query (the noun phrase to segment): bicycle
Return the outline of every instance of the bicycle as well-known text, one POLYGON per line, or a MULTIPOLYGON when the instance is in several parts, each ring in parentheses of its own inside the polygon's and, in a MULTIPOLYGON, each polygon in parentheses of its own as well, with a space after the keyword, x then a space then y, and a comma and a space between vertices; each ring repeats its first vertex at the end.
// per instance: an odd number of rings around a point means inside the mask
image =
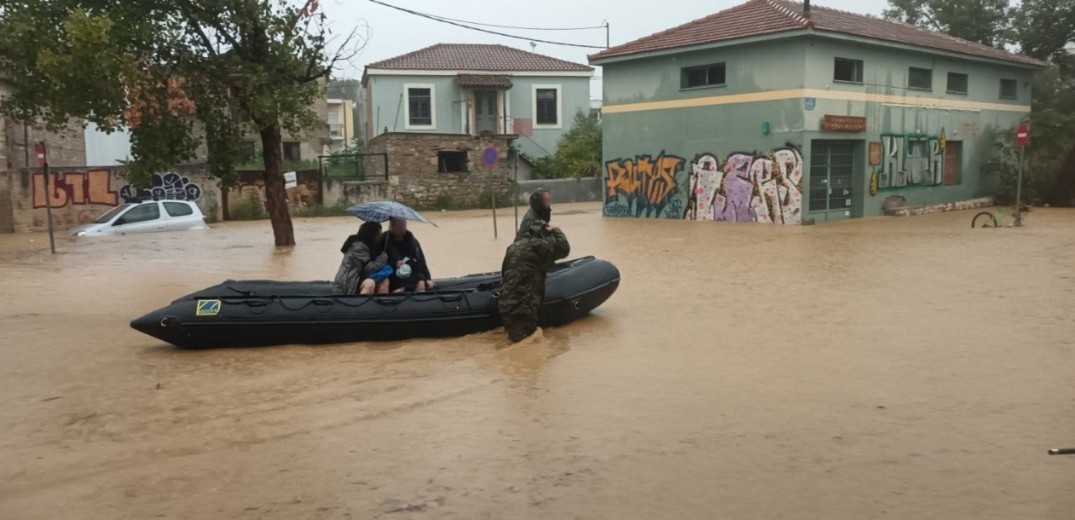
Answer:
POLYGON ((1001 224, 1008 221, 1003 227, 1016 227, 1021 226, 1025 218, 1023 215, 1029 212, 1029 207, 1025 205, 1019 209, 1020 216, 1015 214, 1015 208, 1011 208, 997 209, 993 211, 983 211, 976 214, 972 219, 972 228, 997 228, 1002 226, 1001 224))

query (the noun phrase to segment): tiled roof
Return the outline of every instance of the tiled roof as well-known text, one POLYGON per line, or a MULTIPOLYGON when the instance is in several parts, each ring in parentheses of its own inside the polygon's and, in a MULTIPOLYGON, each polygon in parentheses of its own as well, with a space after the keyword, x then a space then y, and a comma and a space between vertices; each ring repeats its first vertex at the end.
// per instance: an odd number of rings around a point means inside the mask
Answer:
POLYGON ((810 18, 803 17, 803 4, 784 0, 751 0, 745 3, 697 20, 596 53, 589 57, 591 61, 661 50, 679 48, 790 31, 811 29, 815 31, 838 33, 905 44, 913 46, 1001 60, 1034 66, 1045 66, 1043 62, 977 43, 903 23, 812 5, 810 18))
POLYGON ((481 87, 508 88, 512 87, 513 83, 511 77, 506 75, 468 74, 461 74, 456 76, 455 81, 458 86, 463 87, 481 87))
POLYGON ((501 45, 491 44, 438 44, 392 58, 368 64, 366 69, 488 71, 495 72, 516 72, 520 71, 549 72, 584 72, 593 71, 592 67, 501 45))

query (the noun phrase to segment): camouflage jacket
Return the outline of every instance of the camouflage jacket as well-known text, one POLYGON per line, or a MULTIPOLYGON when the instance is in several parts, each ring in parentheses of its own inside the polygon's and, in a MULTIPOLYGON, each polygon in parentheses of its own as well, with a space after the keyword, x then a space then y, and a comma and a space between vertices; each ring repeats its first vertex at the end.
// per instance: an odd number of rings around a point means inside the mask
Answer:
POLYGON ((570 248, 567 238, 561 230, 554 228, 551 232, 544 229, 545 221, 538 220, 531 226, 529 236, 516 241, 507 248, 502 267, 502 283, 500 299, 498 305, 501 314, 521 315, 532 314, 536 316, 544 297, 546 270, 549 265, 569 254, 570 248))

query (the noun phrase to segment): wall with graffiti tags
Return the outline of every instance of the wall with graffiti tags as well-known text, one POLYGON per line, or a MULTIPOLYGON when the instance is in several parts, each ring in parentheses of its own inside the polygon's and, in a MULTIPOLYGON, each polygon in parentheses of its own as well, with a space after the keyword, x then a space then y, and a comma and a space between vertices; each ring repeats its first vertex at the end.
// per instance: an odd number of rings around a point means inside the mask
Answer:
POLYGON ((803 159, 799 147, 790 144, 765 152, 699 153, 689 161, 679 156, 663 151, 653 155, 647 154, 609 160, 605 165, 605 215, 709 221, 720 221, 796 225, 802 222, 803 159))
POLYGON ((146 198, 161 200, 187 200, 195 202, 210 219, 219 219, 221 215, 219 187, 198 167, 185 167, 169 172, 154 174, 148 187, 139 189, 128 182, 125 169, 118 167, 100 168, 52 168, 47 185, 42 171, 38 169, 24 170, 7 174, 10 190, 13 226, 15 232, 43 231, 47 229, 47 208, 51 209, 55 228, 66 229, 91 222, 101 214, 129 199, 146 198))

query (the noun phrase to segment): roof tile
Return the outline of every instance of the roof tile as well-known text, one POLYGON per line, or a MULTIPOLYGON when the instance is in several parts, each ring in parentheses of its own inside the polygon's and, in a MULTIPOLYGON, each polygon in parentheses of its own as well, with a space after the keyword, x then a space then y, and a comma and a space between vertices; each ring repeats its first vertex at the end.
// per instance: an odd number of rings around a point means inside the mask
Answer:
POLYGON ((839 33, 976 56, 1035 66, 1044 66, 1043 62, 1031 58, 911 25, 813 5, 810 18, 803 17, 803 4, 784 0, 751 0, 745 3, 697 20, 596 53, 589 57, 591 61, 655 51, 679 48, 789 31, 811 29, 816 31, 839 33))
POLYGON ((538 72, 588 72, 594 69, 588 66, 497 44, 438 44, 395 57, 368 64, 366 69, 415 70, 442 70, 505 72, 531 71, 538 72))

